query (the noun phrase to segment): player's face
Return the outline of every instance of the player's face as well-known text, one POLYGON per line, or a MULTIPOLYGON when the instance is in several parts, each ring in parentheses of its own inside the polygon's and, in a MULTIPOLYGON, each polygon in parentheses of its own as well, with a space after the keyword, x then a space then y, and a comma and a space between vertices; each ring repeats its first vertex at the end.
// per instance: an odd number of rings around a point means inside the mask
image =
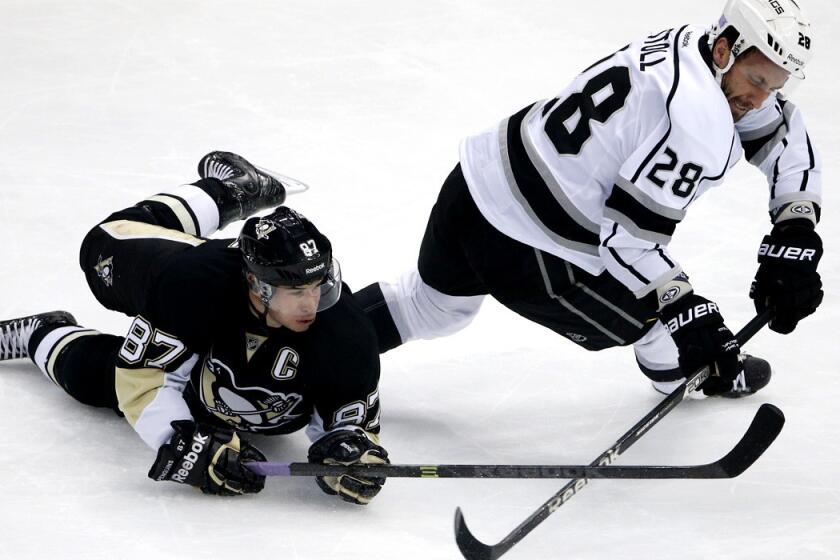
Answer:
POLYGON ((273 327, 282 326, 296 332, 306 331, 315 320, 321 294, 321 281, 316 281, 311 283, 293 287, 281 286, 277 287, 269 303, 267 318, 268 324, 273 327))
POLYGON ((778 92, 786 83, 789 73, 772 62, 760 52, 752 52, 737 59, 730 71, 725 74, 722 83, 723 91, 728 101, 733 119, 736 123, 750 111, 759 108, 771 94, 778 92))

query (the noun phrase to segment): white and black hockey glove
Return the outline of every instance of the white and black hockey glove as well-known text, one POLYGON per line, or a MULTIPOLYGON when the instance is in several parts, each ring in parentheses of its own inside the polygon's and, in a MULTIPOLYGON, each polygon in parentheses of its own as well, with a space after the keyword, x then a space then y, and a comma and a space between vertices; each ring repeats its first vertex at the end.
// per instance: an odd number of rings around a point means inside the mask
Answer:
MULTIPOLYGON (((389 463, 387 451, 378 444, 378 436, 359 428, 350 430, 342 429, 330 432, 314 443, 309 450, 308 457, 309 463, 337 464, 348 465, 360 463, 365 464, 380 464, 389 463)), ((345 475, 336 477, 332 476, 316 477, 316 482, 325 493, 337 496, 345 501, 360 505, 366 505, 378 494, 385 482, 385 478, 377 477, 367 478, 345 475)))
POLYGON ((701 387, 706 395, 715 395, 732 388, 732 383, 740 371, 738 356, 740 348, 736 338, 726 326, 716 304, 692 292, 663 307, 660 311, 660 319, 669 331, 679 351, 679 367, 686 376, 692 375, 698 370, 706 365, 710 366, 711 374, 709 378, 701 387))
POLYGON ((823 253, 822 241, 811 222, 796 219, 796 223, 781 222, 776 224, 770 234, 764 237, 758 253, 759 267, 750 290, 750 295, 758 312, 770 309, 773 316, 769 324, 770 329, 783 335, 792 332, 800 320, 815 312, 823 299, 822 281, 816 268, 823 253))
POLYGON ((249 493, 257 493, 263 489, 266 477, 254 473, 245 467, 242 463, 253 461, 266 461, 264 455, 254 447, 241 440, 237 434, 231 430, 199 424, 189 420, 180 420, 170 423, 176 432, 168 442, 160 447, 156 460, 147 476, 158 481, 168 480, 198 487, 204 493, 222 495, 235 495, 249 493))

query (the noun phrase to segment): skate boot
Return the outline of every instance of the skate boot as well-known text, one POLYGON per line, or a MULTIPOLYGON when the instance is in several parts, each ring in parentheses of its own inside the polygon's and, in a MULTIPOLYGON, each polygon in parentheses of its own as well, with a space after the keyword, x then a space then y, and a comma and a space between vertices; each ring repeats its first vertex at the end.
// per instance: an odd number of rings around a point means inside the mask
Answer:
POLYGON ((73 326, 77 324, 75 319, 70 313, 63 311, 53 311, 0 322, 0 361, 21 358, 26 358, 30 356, 28 345, 35 330, 41 327, 55 325, 68 325, 73 326))
POLYGON ((739 357, 743 369, 733 381, 732 388, 717 395, 726 398, 740 398, 751 395, 763 388, 769 383, 772 373, 771 365, 765 360, 748 354, 740 354, 739 357))
POLYGON ((199 161, 198 172, 201 178, 216 178, 223 184, 224 188, 211 194, 219 210, 220 229, 233 221, 243 219, 260 210, 281 205, 286 199, 286 187, 278 179, 260 170, 239 155, 228 152, 215 151, 206 155, 199 161))
MULTIPOLYGON (((742 398, 753 394, 763 388, 769 383, 772 373, 771 366, 766 360, 746 354, 740 354, 739 358, 742 367, 741 371, 733 381, 731 389, 712 395, 727 398, 742 398)), ((683 383, 685 378, 673 381, 663 382, 652 381, 652 385, 657 392, 668 395, 683 383)), ((702 391, 698 390, 690 394, 691 399, 702 399, 707 397, 702 391)))

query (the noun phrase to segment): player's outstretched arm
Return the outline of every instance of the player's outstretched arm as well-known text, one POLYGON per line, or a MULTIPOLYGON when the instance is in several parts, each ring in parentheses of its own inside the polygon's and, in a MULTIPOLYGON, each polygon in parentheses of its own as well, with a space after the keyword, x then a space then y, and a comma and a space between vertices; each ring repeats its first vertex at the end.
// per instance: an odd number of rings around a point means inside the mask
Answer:
POLYGON ((198 424, 188 420, 182 420, 171 423, 175 432, 170 441, 160 447, 157 457, 148 474, 150 478, 159 481, 168 480, 197 487, 204 493, 222 495, 234 495, 259 492, 264 488, 265 477, 252 472, 243 466, 243 462, 258 461, 266 461, 265 456, 253 446, 241 440, 237 434, 231 430, 198 424))
MULTIPOLYGON (((378 464, 389 463, 387 451, 379 444, 377 435, 358 428, 352 429, 338 429, 328 433, 314 443, 309 449, 308 458, 310 463, 339 464, 347 465, 360 464, 378 464)), ((341 500, 365 506, 377 495, 385 482, 384 478, 375 477, 367 478, 359 476, 342 475, 337 477, 327 476, 315 478, 319 486, 328 495, 337 495, 341 500)))

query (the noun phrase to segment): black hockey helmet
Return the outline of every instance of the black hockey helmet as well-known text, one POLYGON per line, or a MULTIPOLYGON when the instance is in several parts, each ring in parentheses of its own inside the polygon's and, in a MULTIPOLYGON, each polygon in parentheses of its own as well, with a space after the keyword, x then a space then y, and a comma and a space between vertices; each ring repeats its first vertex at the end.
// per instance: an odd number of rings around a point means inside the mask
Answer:
POLYGON ((251 273, 254 279, 249 285, 267 306, 277 286, 299 286, 321 280, 321 298, 318 310, 323 310, 335 304, 340 297, 341 285, 340 268, 332 256, 331 242, 308 219, 288 207, 280 206, 266 216, 249 218, 245 223, 237 240, 246 272, 251 273))

